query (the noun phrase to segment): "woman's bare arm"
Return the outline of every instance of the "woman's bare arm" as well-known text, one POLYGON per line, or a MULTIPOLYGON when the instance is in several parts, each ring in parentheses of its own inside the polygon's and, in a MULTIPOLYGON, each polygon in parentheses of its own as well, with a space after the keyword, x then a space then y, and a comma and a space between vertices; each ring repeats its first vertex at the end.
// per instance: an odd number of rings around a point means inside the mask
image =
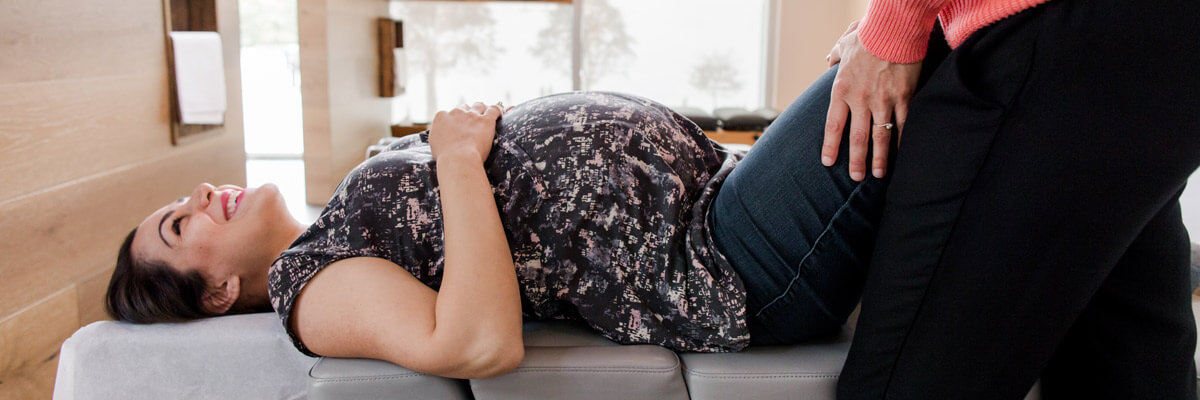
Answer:
POLYGON ((350 358, 369 358, 386 360, 418 372, 460 379, 488 378, 509 372, 522 361, 510 352, 479 351, 477 346, 462 342, 453 335, 434 335, 435 310, 439 295, 407 271, 385 258, 360 257, 338 261, 321 270, 301 291, 292 310, 294 331, 311 351, 324 356, 350 358))
POLYGON ((479 354, 493 354, 494 359, 522 359, 524 352, 522 336, 522 315, 519 291, 511 254, 501 223, 491 187, 479 158, 448 153, 437 158, 437 172, 441 197, 445 244, 445 263, 442 285, 438 296, 435 335, 453 342, 475 345, 475 349, 469 352, 479 354))
POLYGON ((513 262, 490 185, 483 167, 494 135, 495 121, 503 111, 476 104, 477 111, 463 108, 436 116, 429 140, 436 160, 443 220, 445 262, 440 293, 432 290, 395 264, 379 258, 354 258, 333 263, 311 280, 297 299, 293 320, 300 338, 315 353, 337 357, 367 357, 387 360, 416 371, 456 378, 486 378, 508 373, 522 361, 524 354, 521 306, 513 262))
POLYGON ((437 306, 435 336, 474 347, 469 353, 485 354, 494 359, 523 359, 522 316, 519 293, 513 261, 500 220, 492 189, 483 166, 491 150, 498 120, 504 111, 500 106, 487 106, 477 102, 471 107, 463 106, 436 114, 432 122, 429 140, 431 152, 435 159, 442 210, 445 263, 437 306))

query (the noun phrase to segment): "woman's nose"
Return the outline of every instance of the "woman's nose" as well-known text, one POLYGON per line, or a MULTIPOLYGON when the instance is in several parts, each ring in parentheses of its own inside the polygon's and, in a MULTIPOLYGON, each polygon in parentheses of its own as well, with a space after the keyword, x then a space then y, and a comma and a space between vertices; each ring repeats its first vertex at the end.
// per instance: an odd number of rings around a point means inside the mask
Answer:
POLYGON ((201 183, 192 191, 190 202, 194 205, 196 209, 203 209, 207 207, 211 200, 211 196, 215 189, 210 183, 201 183))

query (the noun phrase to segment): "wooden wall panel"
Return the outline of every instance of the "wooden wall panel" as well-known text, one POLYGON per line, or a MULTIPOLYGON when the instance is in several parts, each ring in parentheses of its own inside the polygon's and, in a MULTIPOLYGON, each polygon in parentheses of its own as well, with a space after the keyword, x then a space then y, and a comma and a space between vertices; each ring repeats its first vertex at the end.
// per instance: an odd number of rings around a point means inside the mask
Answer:
POLYGON ((146 74, 132 74, 86 80, 62 80, 38 82, 29 84, 0 84, 0 111, 0 124, 5 132, 0 142, 0 175, 5 177, 0 193, 0 202, 35 194, 37 190, 131 163, 153 155, 169 153, 172 149, 168 132, 165 138, 151 133, 168 129, 165 72, 150 79, 146 74))
POLYGON ((332 178, 327 186, 331 192, 348 172, 363 161, 366 147, 377 142, 381 137, 390 136, 391 108, 392 99, 379 96, 378 89, 379 80, 376 19, 389 15, 388 5, 374 0, 336 1, 336 8, 329 13, 329 43, 338 44, 329 49, 331 85, 329 94, 332 133, 331 138, 331 156, 332 178))
POLYGON ((29 368, 16 371, 12 374, 0 377, 0 399, 10 399, 14 400, 25 399, 51 399, 55 382, 57 367, 57 356, 31 365, 29 368))
POLYGON ((161 1, 99 2, 80 0, 9 0, 0 3, 0 133, 0 255, 0 352, 0 399, 50 398, 60 343, 82 325, 104 318, 103 299, 117 248, 126 233, 149 213, 203 182, 245 184, 239 68, 240 58, 236 0, 217 0, 225 62, 228 93, 225 132, 180 146, 171 145, 163 10, 161 1))
POLYGON ((372 0, 333 1, 329 0, 298 0, 304 134, 307 200, 309 204, 324 204, 345 175, 363 159, 366 147, 389 134, 390 116, 390 99, 378 96, 378 67, 375 22, 377 18, 389 16, 387 2, 372 0))
POLYGON ((301 77, 303 135, 305 171, 306 203, 314 205, 324 204, 330 197, 333 189, 325 187, 332 178, 332 170, 329 166, 331 147, 328 142, 330 127, 329 98, 328 93, 329 81, 327 21, 327 0, 298 0, 298 11, 299 54, 301 77))
POLYGON ((222 150, 242 144, 233 137, 197 143, 195 151, 168 153, 145 162, 111 170, 102 175, 0 205, 0 226, 8 227, 0 231, 0 254, 6 254, 5 279, 0 279, 0 315, 6 315, 61 288, 62 282, 79 282, 114 263, 117 249, 125 235, 151 212, 182 195, 190 193, 197 183, 208 181, 222 185, 222 177, 234 177, 244 174, 244 154, 222 150))
POLYGON ((112 274, 113 268, 109 265, 104 265, 99 271, 76 285, 76 290, 78 317, 79 321, 78 325, 82 327, 93 322, 103 320, 112 320, 106 314, 104 306, 104 299, 108 284, 112 274))
POLYGON ((0 358, 0 399, 48 398, 52 390, 57 362, 57 354, 60 344, 78 328, 78 323, 76 290, 67 288, 52 295, 45 300, 0 321, 0 353, 5 356, 0 358))
MULTIPOLYGON (((143 6, 131 8, 132 1, 105 10, 103 3, 85 2, 83 8, 75 5, 78 1, 57 0, 42 7, 33 7, 27 2, 12 3, 13 10, 3 10, 7 3, 0 8, 0 37, 13 37, 11 52, 7 47, 0 62, 0 93, 8 93, 0 99, 0 142, 0 170, 0 176, 6 176, 5 183, 0 190, 0 201, 29 193, 38 188, 75 180, 92 173, 143 160, 149 156, 177 150, 170 141, 146 132, 156 132, 169 123, 169 104, 167 100, 166 40, 163 32, 161 8, 143 6), (61 164, 55 168, 43 168, 43 163, 52 156, 61 164), (70 17, 70 11, 87 17, 70 17), (104 54, 91 57, 96 48, 104 54), (39 168, 39 174, 26 173, 39 168), (18 40, 28 36, 37 40, 18 40), (48 65, 38 67, 39 60, 48 65)), ((227 88, 232 95, 228 104, 227 126, 236 127, 235 135, 240 136, 240 113, 239 42, 235 26, 224 30, 227 88)), ((236 2, 229 2, 234 5, 231 16, 236 19, 236 2)))
POLYGON ((0 84, 34 82, 48 80, 78 80, 94 77, 141 73, 157 70, 161 65, 160 59, 164 51, 161 10, 142 1, 119 1, 115 2, 70 0, 14 1, 0 2, 0 42, 4 49, 4 56, 0 58, 0 84))

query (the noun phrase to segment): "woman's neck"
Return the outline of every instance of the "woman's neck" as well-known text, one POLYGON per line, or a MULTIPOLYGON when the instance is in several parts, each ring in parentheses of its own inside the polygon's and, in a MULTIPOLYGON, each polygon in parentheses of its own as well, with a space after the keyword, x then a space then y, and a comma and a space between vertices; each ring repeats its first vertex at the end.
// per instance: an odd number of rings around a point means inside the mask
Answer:
POLYGON ((272 248, 270 260, 265 260, 261 268, 256 269, 254 273, 242 277, 241 288, 242 294, 235 302, 233 308, 245 312, 267 311, 271 309, 268 291, 268 272, 275 259, 291 246, 308 227, 292 219, 289 224, 277 234, 272 235, 271 239, 266 241, 266 245, 272 248))

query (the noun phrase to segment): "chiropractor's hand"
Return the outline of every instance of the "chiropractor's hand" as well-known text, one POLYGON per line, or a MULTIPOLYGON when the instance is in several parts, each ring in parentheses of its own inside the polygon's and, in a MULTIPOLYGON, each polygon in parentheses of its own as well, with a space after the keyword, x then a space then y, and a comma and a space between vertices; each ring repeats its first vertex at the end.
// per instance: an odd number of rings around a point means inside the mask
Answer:
POLYGON ((471 106, 463 105, 447 111, 440 111, 436 113, 431 124, 429 138, 430 150, 435 159, 447 155, 477 157, 481 165, 490 153, 496 129, 496 122, 507 110, 500 104, 487 106, 480 102, 476 102, 471 106))
POLYGON ((864 48, 858 37, 857 21, 852 24, 833 48, 827 58, 831 66, 840 62, 840 66, 833 84, 821 154, 823 166, 832 166, 837 158, 844 128, 848 120, 850 124, 849 171, 851 178, 856 181, 865 180, 867 145, 873 144, 872 172, 876 178, 884 177, 887 166, 888 148, 892 132, 896 132, 898 142, 908 113, 908 103, 915 89, 921 68, 921 62, 909 64, 897 64, 876 57, 864 48))

